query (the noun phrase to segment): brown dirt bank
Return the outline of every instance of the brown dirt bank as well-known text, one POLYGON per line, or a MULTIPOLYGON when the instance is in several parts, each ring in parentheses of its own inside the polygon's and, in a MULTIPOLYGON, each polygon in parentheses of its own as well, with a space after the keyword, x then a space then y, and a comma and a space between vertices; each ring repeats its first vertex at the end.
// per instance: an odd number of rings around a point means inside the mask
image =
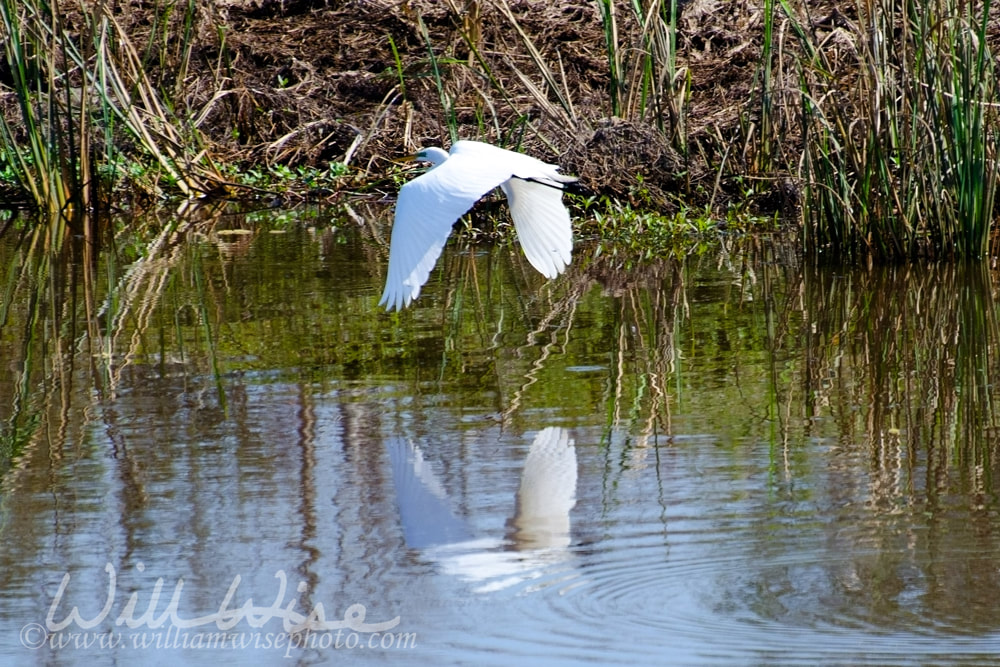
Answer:
MULTIPOLYGON (((722 211, 732 202, 762 213, 794 211, 798 201, 797 166, 800 140, 794 119, 796 72, 782 66, 781 54, 794 40, 779 10, 775 26, 770 127, 761 128, 761 59, 764 30, 761 3, 748 0, 681 0, 672 83, 661 70, 650 74, 667 94, 650 101, 641 55, 651 48, 629 2, 616 2, 618 65, 622 73, 617 117, 613 114, 609 58, 599 3, 591 0, 219 0, 199 4, 194 23, 190 69, 183 83, 184 101, 217 158, 246 168, 262 164, 326 166, 329 162, 347 162, 367 184, 389 176, 393 159, 426 145, 449 145, 452 135, 511 145, 561 165, 596 190, 633 203, 670 210, 684 204, 722 211), (768 153, 762 154, 761 133, 769 133, 768 153)), ((853 28, 854 3, 821 1, 795 4, 850 85, 849 40, 837 36, 853 28)), ((160 3, 134 0, 117 3, 122 20, 138 43, 163 26, 151 19, 160 3)), ((170 54, 151 62, 151 75, 176 88, 170 54)), ((167 28, 182 34, 178 10, 167 28)))
MULTIPOLYGON (((611 120, 609 61, 598 3, 591 0, 502 0, 480 2, 417 0, 220 0, 198 6, 190 64, 183 99, 217 158, 245 167, 263 164, 326 166, 328 162, 348 162, 368 182, 386 177, 393 159, 424 145, 449 145, 449 112, 459 136, 513 145, 577 174, 595 190, 640 204, 674 208, 681 203, 722 206, 753 191, 762 211, 779 210, 795 198, 784 165, 762 174, 747 147, 759 101, 751 94, 760 56, 761 12, 756 2, 697 0, 685 1, 678 25, 677 81, 689 80, 681 119, 665 104, 643 106, 639 92, 631 93, 617 119, 611 120), (737 176, 762 178, 751 190, 737 176), (556 85, 547 87, 546 70, 556 85)), ((627 3, 619 2, 616 14, 622 66, 634 79, 642 31, 627 3)), ((155 2, 118 2, 119 18, 138 44, 143 44, 151 31, 165 29, 155 21, 155 2)), ((150 62, 150 75, 176 88, 174 63, 168 54, 150 62)), ((178 11, 167 26, 181 35, 178 11)), ((786 141, 792 155, 797 137, 789 128, 786 141)), ((830 6, 815 6, 816 17, 830 15, 830 6)))

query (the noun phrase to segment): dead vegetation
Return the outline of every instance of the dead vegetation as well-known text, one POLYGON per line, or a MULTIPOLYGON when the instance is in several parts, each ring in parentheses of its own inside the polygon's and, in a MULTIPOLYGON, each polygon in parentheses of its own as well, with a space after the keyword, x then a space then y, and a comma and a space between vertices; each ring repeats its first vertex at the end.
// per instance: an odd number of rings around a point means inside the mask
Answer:
MULTIPOLYGON (((520 147, 578 174, 599 192, 649 206, 676 208, 680 203, 721 205, 744 193, 733 188, 729 176, 753 171, 753 152, 747 146, 755 112, 752 90, 760 55, 760 11, 755 2, 684 1, 677 27, 677 86, 684 96, 682 116, 670 113, 669 104, 643 104, 640 65, 642 27, 623 2, 616 11, 620 58, 627 84, 618 118, 611 118, 608 52, 598 4, 590 0, 401 1, 393 0, 306 1, 228 0, 200 5, 185 101, 222 160, 240 165, 323 165, 329 162, 347 162, 364 180, 380 179, 391 166, 391 160, 424 145, 449 145, 452 134, 520 147)), ((136 2, 119 4, 141 44, 149 29, 148 12, 136 2)), ((164 66, 160 76, 170 78, 174 70, 164 66)))
MULTIPOLYGON (((960 103, 991 122, 995 115, 991 79, 1000 9, 942 0, 931 17, 911 0, 876 0, 870 3, 787 0, 264 0, 219 0, 203 3, 149 2, 145 0, 77 0, 60 20, 61 39, 78 52, 77 65, 47 78, 77 86, 90 62, 98 22, 111 20, 120 51, 130 53, 129 69, 144 97, 136 104, 126 85, 91 115, 126 114, 140 131, 144 117, 184 127, 181 134, 153 138, 166 153, 147 183, 195 170, 200 178, 182 193, 219 194, 252 170, 338 167, 337 189, 394 191, 394 159, 427 145, 447 145, 458 138, 479 139, 529 152, 579 175, 594 192, 633 206, 670 213, 687 208, 721 215, 730 210, 797 217, 805 200, 830 228, 862 226, 851 242, 863 247, 872 236, 851 210, 872 211, 881 220, 908 219, 907 192, 933 193, 926 184, 960 171, 962 145, 983 145, 978 116, 951 153, 919 150, 948 129, 932 131, 926 113, 960 103), (968 69, 972 45, 988 42, 988 64, 979 56, 975 91, 939 93, 925 81, 902 81, 913 68, 935 74, 944 86, 965 85, 950 73, 968 69), (937 169, 912 188, 904 178, 913 156, 929 156, 937 169), (929 34, 937 44, 934 62, 914 62, 929 34), (883 177, 881 200, 862 199, 873 174, 883 177), (886 122, 911 123, 909 144, 886 122), (848 212, 848 219, 827 221, 825 212, 848 212), (874 162, 864 147, 884 143, 874 162), (871 46, 885 43, 897 52, 874 53, 871 46), (878 41, 865 37, 881 29, 878 41)), ((97 131, 69 153, 119 158, 130 149, 130 135, 97 131)), ((0 112, 7 119, 24 98, 10 87, 14 72, 9 53, 6 70, 0 67, 0 112)), ((101 125, 67 101, 63 120, 50 124, 57 138, 79 118, 101 125)), ((991 175, 995 149, 988 143, 961 182, 974 182, 981 162, 991 175)), ((24 12, 28 1, 0 0, 9 12, 24 12)), ((941 206, 920 200, 927 223, 941 206)), ((904 234, 920 239, 926 231, 904 222, 904 234)), ((149 152, 155 141, 138 141, 133 153, 149 152)), ((44 20, 35 44, 47 49, 44 20)), ((61 56, 56 48, 48 64, 59 70, 61 56)), ((99 78, 91 74, 91 89, 100 90, 99 78)), ((60 100, 80 94, 73 87, 60 100)), ((85 174, 77 182, 97 182, 85 174)))

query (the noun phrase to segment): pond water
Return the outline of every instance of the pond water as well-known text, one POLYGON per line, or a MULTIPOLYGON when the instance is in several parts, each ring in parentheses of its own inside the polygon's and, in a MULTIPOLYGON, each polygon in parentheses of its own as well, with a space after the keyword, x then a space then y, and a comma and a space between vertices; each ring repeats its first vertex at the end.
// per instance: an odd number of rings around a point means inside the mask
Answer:
POLYGON ((376 308, 386 264, 386 212, 374 206, 348 217, 336 212, 285 213, 281 220, 215 213, 147 224, 143 241, 119 237, 97 256, 80 249, 54 256, 7 237, 0 246, 4 280, 0 316, 0 473, 0 664, 21 664, 517 664, 986 664, 1000 655, 1000 518, 996 486, 1000 427, 993 393, 1000 371, 995 287, 987 265, 875 269, 813 268, 780 239, 735 239, 696 254, 630 265, 612 249, 581 242, 568 274, 546 283, 511 245, 452 243, 415 306, 397 315, 376 308))

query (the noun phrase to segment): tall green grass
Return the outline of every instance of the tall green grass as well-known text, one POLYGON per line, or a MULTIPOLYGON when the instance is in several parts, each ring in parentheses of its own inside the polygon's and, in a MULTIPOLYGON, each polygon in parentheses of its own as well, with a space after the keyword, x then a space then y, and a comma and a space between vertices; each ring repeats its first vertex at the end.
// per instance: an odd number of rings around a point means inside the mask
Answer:
POLYGON ((11 76, 23 133, 0 114, 0 131, 3 143, 3 158, 35 202, 47 202, 52 210, 63 212, 75 198, 79 204, 83 194, 82 184, 90 180, 86 162, 67 158, 79 157, 83 140, 74 130, 79 120, 66 101, 72 90, 63 84, 63 98, 58 94, 65 55, 55 46, 52 34, 59 30, 59 16, 53 12, 47 21, 37 8, 17 0, 0 0, 0 15, 5 33, 3 48, 7 68, 11 76))
POLYGON ((419 28, 427 46, 428 56, 436 88, 439 95, 441 104, 445 114, 451 142, 458 142, 458 124, 454 101, 450 98, 443 79, 442 74, 440 59, 435 53, 433 44, 426 26, 422 19, 418 19, 419 28))
POLYGON ((817 42, 816 34, 791 7, 789 0, 780 0, 800 41, 801 57, 799 70, 800 118, 803 141, 802 163, 806 186, 805 244, 811 251, 846 257, 869 255, 883 259, 954 256, 977 257, 987 254, 997 182, 997 119, 1000 106, 993 55, 987 49, 991 2, 967 3, 960 0, 939 0, 931 3, 885 0, 858 4, 857 22, 839 30, 848 37, 857 62, 849 79, 833 63, 830 46, 817 42))
MULTIPOLYGON (((192 123, 185 118, 185 110, 172 110, 148 75, 149 56, 141 58, 108 1, 0 0, 0 28, 3 32, 3 59, 12 79, 10 93, 18 101, 11 113, 0 113, 0 156, 33 201, 56 225, 81 219, 85 212, 106 203, 117 171, 130 164, 130 170, 147 172, 146 181, 156 190, 170 188, 190 198, 210 190, 219 178, 192 123)), ((194 7, 190 2, 183 18, 177 67, 186 72, 190 58, 194 7)), ((166 42, 175 39, 171 31, 153 32, 166 42)))
MULTIPOLYGON (((688 69, 679 65, 677 55, 677 25, 680 9, 678 0, 597 0, 605 39, 604 46, 608 64, 607 115, 653 125, 669 137, 676 148, 686 155, 686 114, 690 83, 688 69), (628 29, 618 31, 623 21, 628 29), (618 19, 624 8, 624 21, 618 19)), ((467 63, 454 58, 446 62, 454 68, 449 74, 476 89, 482 105, 489 109, 494 130, 501 134, 495 95, 515 112, 518 125, 531 125, 524 101, 526 93, 532 104, 553 122, 548 131, 565 132, 564 141, 550 141, 542 135, 538 137, 556 151, 558 144, 571 143, 579 138, 579 128, 600 119, 580 117, 575 107, 574 98, 559 52, 543 53, 506 1, 496 2, 494 6, 515 38, 514 43, 503 42, 488 54, 483 52, 481 17, 476 1, 461 9, 455 0, 448 0, 455 17, 463 17, 457 30, 470 53, 467 63), (510 72, 514 77, 503 76, 501 70, 510 72), (480 88, 481 80, 489 85, 480 88)), ((433 46, 421 20, 419 28, 431 54, 431 69, 447 119, 450 132, 454 133, 453 101, 442 92, 445 88, 441 56, 433 55, 433 46)), ((437 45, 447 51, 448 45, 437 45)))
POLYGON ((618 4, 613 0, 599 0, 598 4, 605 40, 605 50, 608 63, 608 93, 611 115, 622 118, 650 122, 669 135, 677 149, 686 153, 686 100, 691 88, 687 69, 678 65, 677 52, 677 22, 680 7, 677 0, 632 0, 627 4, 632 13, 627 18, 637 26, 636 30, 629 31, 629 40, 623 39, 619 29, 618 4))
MULTIPOLYGON (((856 4, 851 19, 837 12, 821 26, 815 24, 817 8, 792 0, 764 0, 759 25, 760 59, 736 139, 718 136, 722 156, 714 166, 719 177, 749 175, 762 184, 777 173, 798 175, 804 185, 804 245, 813 252, 848 258, 863 255, 890 260, 907 257, 982 256, 987 252, 997 183, 997 116, 1000 106, 993 55, 987 46, 992 2, 881 0, 856 4), (788 136, 797 129, 802 139, 798 154, 788 136)), ((689 152, 687 121, 691 81, 678 52, 678 0, 599 0, 596 4, 604 35, 603 49, 607 64, 607 109, 612 116, 656 125, 683 155, 689 152)), ((585 126, 590 119, 574 117, 573 98, 510 15, 531 57, 509 58, 510 63, 532 61, 537 71, 528 76, 513 66, 523 84, 541 78, 544 86, 528 86, 537 102, 550 116, 578 120, 585 126)), ((511 15, 505 2, 499 8, 511 15)))
POLYGON ((748 123, 744 122, 743 132, 746 138, 753 141, 753 145, 745 147, 744 152, 752 155, 751 167, 754 174, 769 174, 776 165, 781 142, 779 127, 783 125, 775 100, 775 65, 780 62, 780 56, 776 53, 774 36, 775 20, 777 9, 776 0, 764 0, 762 20, 762 40, 761 53, 750 99, 759 102, 759 121, 753 129, 747 127, 748 123))

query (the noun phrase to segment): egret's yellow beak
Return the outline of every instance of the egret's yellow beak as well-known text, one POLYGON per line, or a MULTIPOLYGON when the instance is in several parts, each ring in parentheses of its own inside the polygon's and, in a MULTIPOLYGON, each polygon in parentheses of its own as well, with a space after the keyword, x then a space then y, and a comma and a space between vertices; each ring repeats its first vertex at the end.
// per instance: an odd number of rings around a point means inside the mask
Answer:
POLYGON ((408 164, 418 160, 418 154, 410 154, 394 160, 393 161, 400 164, 408 164))

